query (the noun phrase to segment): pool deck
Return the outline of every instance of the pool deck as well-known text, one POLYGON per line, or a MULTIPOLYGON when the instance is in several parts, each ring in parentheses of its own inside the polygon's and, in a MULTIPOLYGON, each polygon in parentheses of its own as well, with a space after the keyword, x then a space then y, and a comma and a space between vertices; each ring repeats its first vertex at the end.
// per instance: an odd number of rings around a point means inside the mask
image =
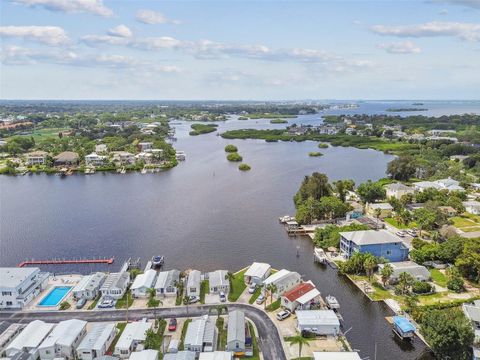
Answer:
MULTIPOLYGON (((44 311, 53 310, 58 310, 59 304, 56 306, 43 306, 39 304, 50 292, 54 287, 64 287, 66 286, 74 288, 83 276, 75 273, 70 275, 58 275, 54 277, 50 277, 48 281, 48 285, 46 287, 29 305, 23 309, 26 310, 46 310, 44 311)), ((73 305, 74 303, 71 294, 71 290, 62 301, 69 301, 73 305)))

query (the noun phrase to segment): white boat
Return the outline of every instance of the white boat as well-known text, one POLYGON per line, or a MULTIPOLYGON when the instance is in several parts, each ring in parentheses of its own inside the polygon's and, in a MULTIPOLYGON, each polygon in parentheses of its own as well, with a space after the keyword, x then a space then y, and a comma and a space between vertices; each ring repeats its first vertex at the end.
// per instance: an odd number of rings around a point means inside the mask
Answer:
POLYGON ((156 255, 158 256, 153 256, 151 261, 154 268, 161 267, 163 265, 164 261, 164 256, 160 256, 156 255))
POLYGON ((147 173, 147 169, 145 168, 144 167, 141 171, 141 174, 146 174, 147 173))
POLYGON ((325 299, 328 307, 333 310, 341 308, 340 307, 340 305, 335 297, 331 295, 328 295, 325 299))
POLYGON ((279 217, 279 221, 282 223, 286 223, 288 222, 295 221, 295 218, 291 216, 287 215, 279 217))
POLYGON ((318 262, 324 264, 327 262, 327 258, 324 250, 320 248, 314 248, 314 262, 318 262))

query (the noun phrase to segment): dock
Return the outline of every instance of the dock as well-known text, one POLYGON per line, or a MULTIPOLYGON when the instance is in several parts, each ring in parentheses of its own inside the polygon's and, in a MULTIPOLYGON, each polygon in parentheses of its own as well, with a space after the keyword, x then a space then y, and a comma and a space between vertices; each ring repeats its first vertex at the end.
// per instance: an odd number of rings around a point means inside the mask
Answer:
POLYGON ((23 261, 16 266, 23 267, 31 265, 50 265, 73 264, 113 264, 115 258, 111 258, 91 259, 62 259, 40 260, 27 260, 23 261))

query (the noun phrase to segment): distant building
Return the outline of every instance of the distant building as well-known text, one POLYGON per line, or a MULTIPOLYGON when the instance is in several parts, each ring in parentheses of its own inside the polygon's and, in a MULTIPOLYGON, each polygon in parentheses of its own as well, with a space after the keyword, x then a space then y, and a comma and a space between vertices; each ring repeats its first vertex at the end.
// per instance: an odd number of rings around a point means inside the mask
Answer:
POLYGON ((245 283, 250 284, 257 284, 257 285, 261 284, 264 280, 270 276, 271 269, 270 265, 266 263, 262 263, 254 262, 248 269, 245 273, 244 275, 244 279, 245 283))
POLYGON ((226 270, 216 270, 218 271, 210 272, 208 276, 209 282, 209 287, 210 293, 217 293, 221 292, 228 293, 230 289, 230 282, 228 276, 228 271, 226 270))
POLYGON ((97 144, 95 147, 95 153, 106 153, 108 150, 108 148, 106 144, 97 144))
POLYGON ((131 291, 134 298, 145 297, 149 296, 149 289, 152 289, 155 283, 155 279, 157 274, 156 270, 150 269, 141 274, 137 275, 131 287, 131 291))
POLYGON ((100 166, 106 163, 108 157, 99 155, 96 153, 92 153, 90 154, 85 156, 85 161, 87 165, 100 166))
POLYGON ((301 281, 301 276, 297 272, 293 272, 283 269, 269 276, 263 283, 264 287, 267 288, 271 284, 276 285, 276 290, 273 295, 277 298, 279 297, 287 291, 293 288, 298 285, 301 281))
POLYGON ((135 161, 135 156, 131 153, 124 151, 114 151, 110 154, 112 154, 113 161, 120 164, 133 164, 135 161))
POLYGON ((198 355, 202 352, 211 352, 216 350, 217 338, 217 329, 214 322, 206 316, 194 320, 188 324, 187 332, 185 336, 184 345, 184 350, 194 351, 198 355))
POLYGON ((174 269, 172 270, 159 272, 155 285, 155 289, 158 296, 176 296, 178 291, 177 287, 180 280, 180 271, 174 269))
POLYGON ((453 207, 449 206, 440 206, 439 205, 438 210, 449 217, 452 217, 456 215, 457 213, 457 212, 453 207))
POLYGON ((138 147, 141 152, 147 152, 153 148, 153 143, 151 142, 140 142, 139 144, 138 142, 138 147))
POLYGON ((243 311, 239 310, 234 310, 229 313, 228 318, 227 340, 226 349, 233 352, 235 356, 244 356, 246 347, 245 342, 246 338, 245 333, 246 333, 245 328, 245 315, 243 311))
POLYGON ((72 292, 74 299, 79 299, 84 298, 90 300, 96 298, 100 291, 100 288, 105 280, 106 276, 104 272, 97 272, 90 275, 84 276, 74 288, 73 288, 72 292))
POLYGON ((145 341, 146 337, 146 333, 148 330, 153 328, 153 322, 142 321, 138 321, 127 324, 118 341, 115 346, 114 355, 118 356, 123 359, 128 358, 132 352, 136 350, 137 346, 145 341))
POLYGON ((61 152, 61 153, 54 157, 54 162, 56 166, 66 166, 77 165, 79 161, 79 156, 76 152, 66 151, 65 152, 61 152))
POLYGON ((200 271, 196 270, 191 270, 188 275, 187 280, 187 296, 200 296, 201 279, 201 275, 200 271))
POLYGON ((297 320, 297 328, 300 333, 304 332, 308 332, 317 335, 337 336, 340 331, 340 323, 338 318, 336 314, 333 310, 299 310, 296 312, 297 320))
POLYGON ((83 360, 92 360, 100 357, 105 355, 108 349, 112 343, 116 335, 116 327, 114 323, 95 323, 87 333, 77 348, 77 355, 78 359, 83 360))
POLYGON ((474 200, 472 201, 468 201, 462 202, 463 206, 465 207, 465 211, 471 214, 478 215, 480 215, 480 202, 474 200))
POLYGON ((43 151, 33 151, 35 152, 28 153, 26 157, 27 164, 30 165, 42 165, 45 163, 46 157, 48 154, 47 152, 43 151))
POLYGON ((402 196, 409 194, 414 194, 414 189, 401 183, 393 183, 385 186, 386 193, 386 197, 389 198, 393 197, 399 200, 400 200, 402 196))
POLYGON ((31 354, 35 360, 38 358, 38 347, 48 335, 55 325, 53 324, 46 323, 40 320, 34 320, 27 325, 22 331, 5 349, 5 353, 7 357, 11 357, 20 352, 27 352, 31 354))
POLYGON ((59 358, 72 359, 75 357, 75 350, 85 335, 87 322, 76 319, 69 319, 71 320, 60 321, 58 324, 39 346, 38 349, 41 360, 47 360, 59 358))
POLYGON ((416 191, 424 191, 425 189, 432 188, 439 190, 458 191, 465 191, 465 189, 459 185, 459 182, 451 178, 443 179, 433 181, 425 181, 412 183, 416 191))
POLYGON ((39 268, 32 268, 28 267, 22 268, 9 268, 5 267, 0 269, 0 310, 5 309, 20 309, 27 305, 33 299, 46 287, 48 280, 49 273, 41 272, 39 268))
POLYGON ((126 291, 130 280, 130 274, 127 272, 120 272, 116 273, 112 273, 108 274, 105 280, 100 289, 102 296, 109 296, 115 299, 119 299, 122 298, 126 291))

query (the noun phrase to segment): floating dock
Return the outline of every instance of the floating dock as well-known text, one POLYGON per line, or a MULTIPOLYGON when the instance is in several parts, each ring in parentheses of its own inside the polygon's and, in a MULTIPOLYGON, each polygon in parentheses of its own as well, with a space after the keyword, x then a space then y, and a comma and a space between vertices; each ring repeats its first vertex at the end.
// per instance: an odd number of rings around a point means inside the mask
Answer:
POLYGON ((31 265, 49 265, 72 264, 113 264, 115 258, 111 258, 95 259, 63 259, 41 260, 27 260, 23 261, 16 266, 23 267, 31 265))

